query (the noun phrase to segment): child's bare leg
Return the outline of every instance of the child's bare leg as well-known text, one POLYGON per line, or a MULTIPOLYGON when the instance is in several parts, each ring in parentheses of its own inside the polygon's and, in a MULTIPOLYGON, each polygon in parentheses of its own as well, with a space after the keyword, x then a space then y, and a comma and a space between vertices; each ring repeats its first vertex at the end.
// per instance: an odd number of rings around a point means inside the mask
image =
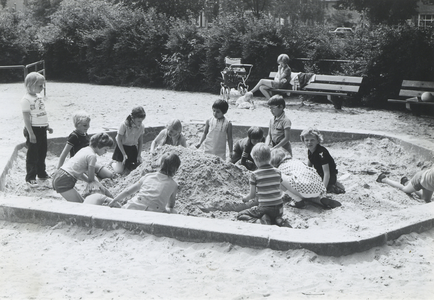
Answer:
POLYGON ((107 168, 106 167, 102 167, 97 174, 97 176, 101 179, 109 178, 113 178, 114 174, 107 168))
POLYGON ((65 192, 60 193, 67 201, 72 202, 83 203, 84 201, 83 197, 79 194, 77 190, 73 189, 72 189, 65 192))
POLYGON ((269 88, 273 87, 272 86, 272 84, 273 80, 267 79, 260 79, 259 81, 254 88, 250 90, 251 93, 255 93, 254 92, 258 91, 261 86, 265 86, 269 88))

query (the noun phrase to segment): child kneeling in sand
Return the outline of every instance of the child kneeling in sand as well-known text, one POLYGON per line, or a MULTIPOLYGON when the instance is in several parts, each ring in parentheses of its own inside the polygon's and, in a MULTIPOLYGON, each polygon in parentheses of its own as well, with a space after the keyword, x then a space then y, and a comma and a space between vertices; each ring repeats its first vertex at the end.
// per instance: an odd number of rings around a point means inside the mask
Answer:
POLYGON ((178 187, 176 181, 172 178, 176 173, 180 166, 181 162, 179 156, 174 153, 164 153, 160 160, 160 167, 159 172, 149 173, 142 177, 138 182, 124 190, 109 203, 110 208, 122 203, 122 200, 138 192, 138 194, 127 202, 122 208, 158 212, 177 213, 174 209, 178 187))
POLYGON ((275 224, 279 226, 291 227, 287 221, 283 219, 283 202, 280 187, 282 179, 281 176, 281 172, 270 165, 271 153, 270 148, 263 143, 258 143, 253 148, 251 154, 254 161, 258 169, 252 172, 249 180, 250 186, 250 193, 243 198, 243 202, 247 202, 253 199, 258 203, 256 206, 249 208, 238 213, 237 219, 253 222, 259 219, 266 224, 275 224))
POLYGON ((400 183, 399 183, 388 178, 385 173, 381 173, 377 179, 377 182, 385 183, 391 186, 399 189, 404 192, 408 194, 414 193, 417 195, 427 203, 431 202, 432 197, 434 190, 434 166, 429 169, 417 172, 410 181, 405 177, 401 178, 400 183))
POLYGON ((99 133, 92 136, 90 140, 90 145, 79 150, 72 158, 67 161, 54 173, 52 181, 53 189, 64 197, 67 201, 83 203, 84 199, 74 187, 77 181, 80 180, 87 182, 85 194, 95 190, 99 190, 109 197, 113 197, 108 190, 101 185, 95 178, 95 167, 97 160, 97 155, 104 155, 109 149, 113 147, 114 142, 110 136, 106 133, 99 133))
POLYGON ((150 151, 152 154, 155 153, 155 149, 160 146, 169 145, 187 147, 186 139, 182 133, 182 125, 180 120, 176 119, 168 123, 165 129, 162 130, 152 142, 150 147, 150 151))
POLYGON ((314 167, 318 173, 321 177, 326 188, 328 193, 333 193, 338 194, 345 193, 344 187, 341 183, 337 181, 337 175, 338 171, 334 160, 327 149, 320 144, 323 142, 323 137, 319 130, 312 128, 308 128, 310 129, 303 130, 300 135, 300 140, 304 143, 308 150, 308 167, 314 167))

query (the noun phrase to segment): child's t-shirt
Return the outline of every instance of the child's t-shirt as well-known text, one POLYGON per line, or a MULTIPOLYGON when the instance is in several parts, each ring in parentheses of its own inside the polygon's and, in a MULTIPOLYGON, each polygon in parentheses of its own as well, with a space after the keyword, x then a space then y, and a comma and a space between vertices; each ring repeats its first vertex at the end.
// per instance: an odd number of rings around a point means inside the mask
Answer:
POLYGON ((256 170, 252 172, 249 181, 250 185, 256 186, 256 193, 258 200, 260 206, 272 206, 279 205, 283 203, 281 191, 280 186, 282 179, 280 170, 275 168, 270 165, 263 165, 256 170))
MULTIPOLYGON (((270 121, 269 127, 271 139, 273 146, 277 145, 279 142, 285 138, 285 131, 286 129, 290 129, 292 124, 289 118, 286 117, 285 112, 281 112, 283 113, 278 117, 273 117, 270 121)), ((292 153, 291 146, 289 142, 288 143, 282 146, 282 148, 283 148, 289 152, 292 153)))
POLYGON ((421 177, 421 185, 426 189, 432 191, 434 191, 434 167, 433 167, 424 172, 421 177))
POLYGON ((71 146, 72 147, 70 151, 70 157, 72 157, 80 150, 85 147, 89 146, 89 143, 90 139, 88 134, 87 133, 81 134, 75 130, 68 136, 67 143, 67 144, 71 146))
POLYGON ((330 175, 329 185, 332 184, 336 183, 336 177, 338 172, 336 166, 336 164, 334 160, 327 149, 321 145, 317 145, 316 149, 312 153, 309 149, 308 152, 308 158, 311 163, 323 180, 324 176, 324 172, 322 166, 327 164, 329 165, 330 175))
POLYGON ((40 127, 48 126, 48 119, 47 114, 45 108, 45 104, 42 97, 39 95, 34 96, 26 93, 24 97, 22 98, 21 103, 22 112, 26 112, 30 113, 31 126, 40 127))
POLYGON ((79 179, 83 173, 87 173, 89 165, 95 166, 97 159, 97 155, 89 145, 88 147, 83 148, 77 152, 74 156, 65 162, 61 168, 77 179, 79 179))
POLYGON ((181 132, 179 135, 177 140, 173 141, 173 139, 172 138, 168 136, 168 132, 167 128, 160 131, 160 132, 154 140, 156 146, 171 145, 175 146, 184 145, 186 144, 186 140, 183 134, 181 132))
POLYGON ((142 122, 139 126, 134 125, 130 127, 125 123, 127 122, 123 122, 120 126, 118 130, 118 135, 122 136, 121 141, 122 139, 122 145, 130 146, 134 146, 138 145, 138 141, 141 135, 145 134, 145 128, 142 122))
POLYGON ((173 178, 159 172, 155 172, 153 173, 149 173, 139 179, 142 183, 141 187, 137 195, 130 200, 124 206, 124 208, 142 210, 160 212, 165 212, 165 208, 171 198, 173 194, 177 192, 178 186, 173 178))

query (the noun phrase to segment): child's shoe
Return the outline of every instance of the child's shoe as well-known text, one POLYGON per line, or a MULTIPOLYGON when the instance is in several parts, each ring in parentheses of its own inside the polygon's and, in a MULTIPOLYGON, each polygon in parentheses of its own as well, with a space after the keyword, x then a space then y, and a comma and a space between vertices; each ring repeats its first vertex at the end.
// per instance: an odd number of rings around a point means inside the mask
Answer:
POLYGON ((340 207, 342 204, 338 201, 328 198, 321 198, 320 201, 324 206, 325 208, 329 208, 334 209, 332 208, 340 207))
POLYGON ((34 179, 32 179, 26 182, 29 187, 34 188, 39 186, 36 180, 34 179))
POLYGON ((44 180, 51 179, 51 176, 46 173, 44 175, 40 176, 37 177, 41 180, 44 180))
POLYGON ((287 219, 279 218, 277 218, 276 221, 276 225, 280 227, 283 227, 292 228, 292 227, 288 221, 287 219))
POLYGON ((377 182, 381 183, 383 182, 383 178, 384 179, 387 177, 385 173, 381 173, 376 180, 377 182))
POLYGON ((260 220, 261 224, 267 225, 271 225, 272 224, 271 219, 267 214, 264 214, 261 218, 260 220))

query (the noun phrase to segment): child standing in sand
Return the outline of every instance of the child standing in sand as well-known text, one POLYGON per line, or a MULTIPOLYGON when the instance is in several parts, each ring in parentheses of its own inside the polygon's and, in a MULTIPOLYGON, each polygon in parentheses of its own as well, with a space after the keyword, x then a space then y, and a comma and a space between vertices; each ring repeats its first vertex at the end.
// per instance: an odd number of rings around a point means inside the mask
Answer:
POLYGON ((187 147, 186 140, 182 132, 182 125, 179 119, 175 119, 168 123, 165 129, 163 129, 151 143, 150 152, 155 153, 156 147, 162 146, 167 144, 168 145, 187 147))
POLYGON ((234 148, 233 155, 231 161, 234 164, 238 162, 249 170, 254 170, 257 168, 255 164, 251 155, 251 151, 254 146, 255 145, 260 142, 264 142, 263 132, 261 128, 255 126, 249 128, 247 132, 247 137, 239 140, 234 144, 234 148))
POLYGON ((292 155, 292 150, 290 142, 290 135, 291 123, 290 119, 286 116, 284 111, 286 104, 283 97, 280 95, 275 95, 268 100, 267 103, 272 113, 273 117, 270 121, 268 135, 266 140, 266 144, 273 148, 281 147, 287 151, 292 155))
POLYGON ((253 222, 260 219, 267 224, 275 224, 279 226, 291 227, 286 220, 283 219, 283 202, 280 187, 282 179, 281 176, 281 172, 277 169, 270 165, 271 153, 270 148, 263 143, 258 143, 253 148, 251 154, 258 169, 252 172, 249 180, 250 186, 250 193, 243 198, 243 202, 247 202, 254 199, 259 204, 238 213, 237 219, 253 222))
POLYGON ((308 150, 308 166, 314 167, 323 180, 324 185, 329 193, 333 193, 338 194, 345 193, 345 190, 342 184, 337 181, 337 175, 338 171, 334 160, 327 149, 320 144, 323 142, 323 137, 321 133, 317 129, 309 128, 310 129, 303 130, 300 135, 301 140, 306 146, 308 150))
POLYGON ((24 130, 24 135, 26 139, 27 150, 26 163, 26 175, 25 179, 27 184, 31 187, 37 187, 36 175, 39 179, 44 180, 50 178, 46 171, 46 166, 45 161, 47 153, 47 130, 50 134, 54 132, 49 126, 48 119, 43 98, 39 95, 44 88, 45 82, 44 76, 37 72, 30 72, 25 79, 25 86, 27 91, 21 101, 21 105, 25 127, 24 130))
POLYGON ((227 120, 224 116, 227 112, 229 107, 227 101, 218 99, 220 100, 216 100, 212 106, 213 113, 213 117, 212 117, 206 121, 204 132, 199 144, 195 145, 198 149, 202 144, 204 142, 205 153, 213 154, 220 157, 224 160, 226 160, 226 140, 229 148, 230 157, 232 158, 233 145, 232 130, 232 126, 231 122, 227 120))
POLYGON ((176 173, 180 166, 181 162, 179 156, 174 153, 164 153, 160 159, 160 167, 159 172, 149 173, 144 176, 136 183, 124 190, 109 203, 109 206, 112 207, 120 204, 122 200, 138 192, 138 194, 126 203, 122 208, 159 212, 176 213, 174 209, 178 187, 176 181, 172 178, 176 173))
POLYGON ((54 173, 52 183, 54 190, 59 193, 68 201, 81 203, 85 200, 74 187, 78 179, 87 182, 86 192, 97 190, 101 190, 106 196, 113 197, 95 178, 95 167, 97 160, 97 155, 104 155, 109 149, 113 147, 114 142, 110 136, 106 133, 99 133, 92 136, 90 140, 90 145, 79 150, 72 158, 67 161, 54 173))
POLYGON ((146 113, 142 106, 132 108, 132 112, 120 126, 117 133, 116 138, 117 144, 112 157, 114 161, 112 165, 113 168, 116 173, 122 173, 125 169, 134 170, 142 161, 141 155, 143 143, 143 136, 145 132, 145 128, 143 122, 146 117, 146 113))
MULTIPOLYGON (((87 133, 90 126, 91 119, 89 114, 84 111, 79 111, 74 114, 73 119, 75 130, 70 134, 68 138, 65 146, 60 156, 57 168, 58 169, 63 165, 68 154, 69 153, 71 159, 80 149, 89 146, 90 137, 87 133)), ((113 173, 109 169, 103 166, 96 164, 95 167, 95 172, 98 177, 102 179, 107 178, 113 178, 113 173)))
POLYGON ((431 202, 432 197, 434 190, 434 166, 429 169, 420 171, 415 174, 410 181, 405 177, 401 178, 400 183, 399 183, 388 178, 385 173, 381 173, 378 177, 376 182, 385 183, 391 186, 399 189, 404 192, 408 194, 414 193, 421 199, 428 203, 431 202))

